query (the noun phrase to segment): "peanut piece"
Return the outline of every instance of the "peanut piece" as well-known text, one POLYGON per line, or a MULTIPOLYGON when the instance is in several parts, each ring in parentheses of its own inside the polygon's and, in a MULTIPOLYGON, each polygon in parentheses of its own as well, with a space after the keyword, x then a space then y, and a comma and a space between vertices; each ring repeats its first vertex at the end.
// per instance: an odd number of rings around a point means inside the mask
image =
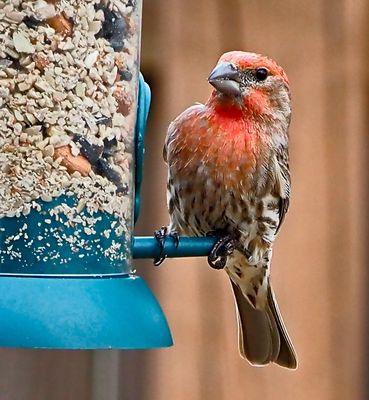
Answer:
POLYGON ((68 173, 79 172, 83 176, 88 176, 91 171, 91 165, 86 158, 81 155, 75 156, 71 153, 71 149, 69 145, 63 146, 55 149, 53 158, 55 160, 62 156, 61 165, 66 166, 68 173))
POLYGON ((49 25, 58 33, 62 33, 67 36, 71 36, 72 34, 73 26, 71 21, 66 18, 63 14, 60 14, 56 16, 46 20, 49 25))

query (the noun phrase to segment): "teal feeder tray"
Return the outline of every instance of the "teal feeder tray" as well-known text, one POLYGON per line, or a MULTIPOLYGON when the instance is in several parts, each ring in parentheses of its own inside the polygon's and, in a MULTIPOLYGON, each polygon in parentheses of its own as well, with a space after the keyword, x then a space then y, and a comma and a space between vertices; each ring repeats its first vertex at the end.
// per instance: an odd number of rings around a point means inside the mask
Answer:
MULTIPOLYGON (((81 229, 66 226, 62 216, 51 216, 49 211, 60 205, 75 207, 76 198, 65 196, 50 202, 37 202, 41 207, 25 216, 0 219, 0 347, 20 347, 66 349, 140 349, 171 346, 172 340, 166 319, 155 297, 141 278, 130 273, 129 261, 124 257, 125 250, 130 251, 132 243, 122 243, 122 237, 109 228, 112 224, 112 217, 98 214, 94 227, 96 234, 91 235, 88 226, 81 229), (121 249, 114 258, 103 250, 115 247, 121 249)), ((136 128, 136 183, 135 216, 137 220, 139 208, 139 191, 142 175, 141 171, 143 154, 143 135, 150 103, 150 89, 140 76, 138 110, 136 128)), ((81 210, 80 218, 88 210, 81 210)))

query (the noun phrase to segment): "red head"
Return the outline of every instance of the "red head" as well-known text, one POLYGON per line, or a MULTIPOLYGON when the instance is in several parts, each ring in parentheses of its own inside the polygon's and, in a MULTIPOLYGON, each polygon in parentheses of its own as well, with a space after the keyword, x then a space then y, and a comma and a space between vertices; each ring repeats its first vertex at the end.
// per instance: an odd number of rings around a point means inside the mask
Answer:
POLYGON ((231 63, 237 68, 242 71, 252 70, 257 71, 258 68, 264 68, 268 70, 269 75, 274 77, 279 78, 288 86, 288 79, 283 69, 279 66, 272 60, 268 57, 253 53, 249 52, 236 51, 232 51, 223 54, 219 59, 218 63, 227 62, 231 63))
POLYGON ((218 104, 241 108, 247 114, 256 117, 283 117, 289 121, 290 111, 290 105, 289 86, 287 77, 283 69, 272 60, 264 56, 253 53, 238 51, 226 52, 221 56, 216 66, 208 77, 209 83, 215 88, 209 102, 215 101, 218 104))

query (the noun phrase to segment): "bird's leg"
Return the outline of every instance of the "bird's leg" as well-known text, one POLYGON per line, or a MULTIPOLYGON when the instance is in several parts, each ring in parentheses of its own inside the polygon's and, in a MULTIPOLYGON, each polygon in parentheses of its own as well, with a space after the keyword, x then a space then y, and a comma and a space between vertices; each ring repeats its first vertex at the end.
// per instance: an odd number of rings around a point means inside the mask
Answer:
POLYGON ((208 263, 211 268, 218 269, 223 269, 225 266, 227 261, 227 257, 233 253, 236 247, 236 241, 233 235, 229 234, 223 234, 219 238, 219 233, 215 232, 209 232, 206 236, 214 236, 218 237, 217 241, 214 245, 208 257, 208 263))
POLYGON ((154 258, 153 262, 155 266, 159 266, 165 259, 166 257, 164 254, 164 249, 165 243, 168 237, 171 237, 174 241, 175 247, 177 248, 179 244, 179 236, 177 232, 175 231, 168 232, 168 228, 166 226, 162 226, 159 230, 154 231, 154 236, 158 243, 160 249, 159 256, 155 258, 154 258))

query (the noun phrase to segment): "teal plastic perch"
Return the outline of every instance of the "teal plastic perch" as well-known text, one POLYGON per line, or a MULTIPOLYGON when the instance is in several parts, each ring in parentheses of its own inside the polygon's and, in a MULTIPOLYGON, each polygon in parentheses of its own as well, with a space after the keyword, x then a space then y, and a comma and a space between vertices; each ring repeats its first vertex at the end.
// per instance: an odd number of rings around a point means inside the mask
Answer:
MULTIPOLYGON (((196 257, 207 256, 210 252, 216 241, 216 238, 212 237, 180 237, 178 247, 176 247, 174 240, 169 236, 165 242, 163 254, 162 255, 169 258, 184 257, 196 257)), ((159 257, 160 253, 160 248, 158 242, 154 237, 139 236, 134 238, 133 247, 133 258, 138 259, 153 259, 159 257)))

